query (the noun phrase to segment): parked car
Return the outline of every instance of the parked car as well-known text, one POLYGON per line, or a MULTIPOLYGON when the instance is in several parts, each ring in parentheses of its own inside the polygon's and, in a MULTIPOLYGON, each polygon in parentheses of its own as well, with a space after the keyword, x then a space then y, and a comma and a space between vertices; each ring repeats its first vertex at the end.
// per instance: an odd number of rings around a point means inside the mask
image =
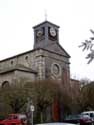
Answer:
POLYGON ((37 125, 76 125, 78 124, 66 123, 62 123, 56 122, 58 123, 48 123, 36 124, 37 125))
POLYGON ((94 123, 94 111, 85 111, 80 114, 85 115, 89 115, 90 118, 91 116, 91 118, 94 123))
POLYGON ((76 115, 70 115, 64 119, 64 122, 71 123, 75 123, 75 124, 79 123, 81 125, 88 125, 86 124, 91 125, 92 123, 92 119, 87 115, 78 114, 76 115))
POLYGON ((26 119, 26 115, 24 114, 9 114, 7 119, 17 119, 21 120, 22 119, 26 119))
POLYGON ((27 120, 26 115, 22 114, 9 114, 7 118, 3 120, 0 121, 0 125, 18 125, 25 124, 26 125, 27 124, 27 120))

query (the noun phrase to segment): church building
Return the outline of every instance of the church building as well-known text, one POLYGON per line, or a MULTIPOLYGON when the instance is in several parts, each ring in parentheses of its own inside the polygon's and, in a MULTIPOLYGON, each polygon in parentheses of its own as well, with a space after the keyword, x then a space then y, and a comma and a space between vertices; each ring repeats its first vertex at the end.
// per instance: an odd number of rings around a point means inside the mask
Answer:
POLYGON ((0 86, 5 87, 3 86, 11 85, 15 80, 19 80, 20 78, 24 78, 29 79, 33 81, 36 80, 54 79, 61 81, 61 80, 66 81, 66 83, 70 81, 70 61, 69 63, 70 56, 59 43, 59 26, 48 21, 45 21, 33 27, 34 33, 34 45, 33 50, 30 50, 19 54, 9 58, 4 59, 0 61, 0 86))

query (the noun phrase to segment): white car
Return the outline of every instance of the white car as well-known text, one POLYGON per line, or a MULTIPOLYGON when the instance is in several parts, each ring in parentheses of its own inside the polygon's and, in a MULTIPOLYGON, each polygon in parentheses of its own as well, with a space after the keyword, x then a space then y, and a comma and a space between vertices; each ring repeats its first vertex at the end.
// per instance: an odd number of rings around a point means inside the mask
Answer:
POLYGON ((79 125, 77 124, 65 123, 60 123, 56 122, 58 123, 47 123, 35 124, 38 125, 79 125))
POLYGON ((94 122, 94 111, 85 111, 80 114, 84 115, 88 115, 94 122))

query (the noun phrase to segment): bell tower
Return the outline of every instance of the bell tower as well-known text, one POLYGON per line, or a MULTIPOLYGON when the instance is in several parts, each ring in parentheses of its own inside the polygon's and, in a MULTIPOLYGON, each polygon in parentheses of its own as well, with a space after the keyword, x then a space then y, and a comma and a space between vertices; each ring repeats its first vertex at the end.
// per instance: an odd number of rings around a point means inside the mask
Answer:
POLYGON ((44 21, 44 22, 33 27, 34 31, 34 49, 39 48, 44 48, 44 49, 48 46, 52 45, 53 44, 59 43, 59 26, 56 25, 48 21, 44 21))

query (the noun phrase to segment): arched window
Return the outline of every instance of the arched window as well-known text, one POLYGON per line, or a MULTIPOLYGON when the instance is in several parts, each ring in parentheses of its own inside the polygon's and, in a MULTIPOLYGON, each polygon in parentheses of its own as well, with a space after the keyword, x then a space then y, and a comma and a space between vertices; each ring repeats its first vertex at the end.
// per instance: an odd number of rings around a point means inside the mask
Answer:
POLYGON ((27 57, 26 55, 25 60, 28 60, 28 56, 27 57))
POLYGON ((6 88, 9 87, 9 82, 8 81, 4 81, 2 84, 2 88, 6 88))

